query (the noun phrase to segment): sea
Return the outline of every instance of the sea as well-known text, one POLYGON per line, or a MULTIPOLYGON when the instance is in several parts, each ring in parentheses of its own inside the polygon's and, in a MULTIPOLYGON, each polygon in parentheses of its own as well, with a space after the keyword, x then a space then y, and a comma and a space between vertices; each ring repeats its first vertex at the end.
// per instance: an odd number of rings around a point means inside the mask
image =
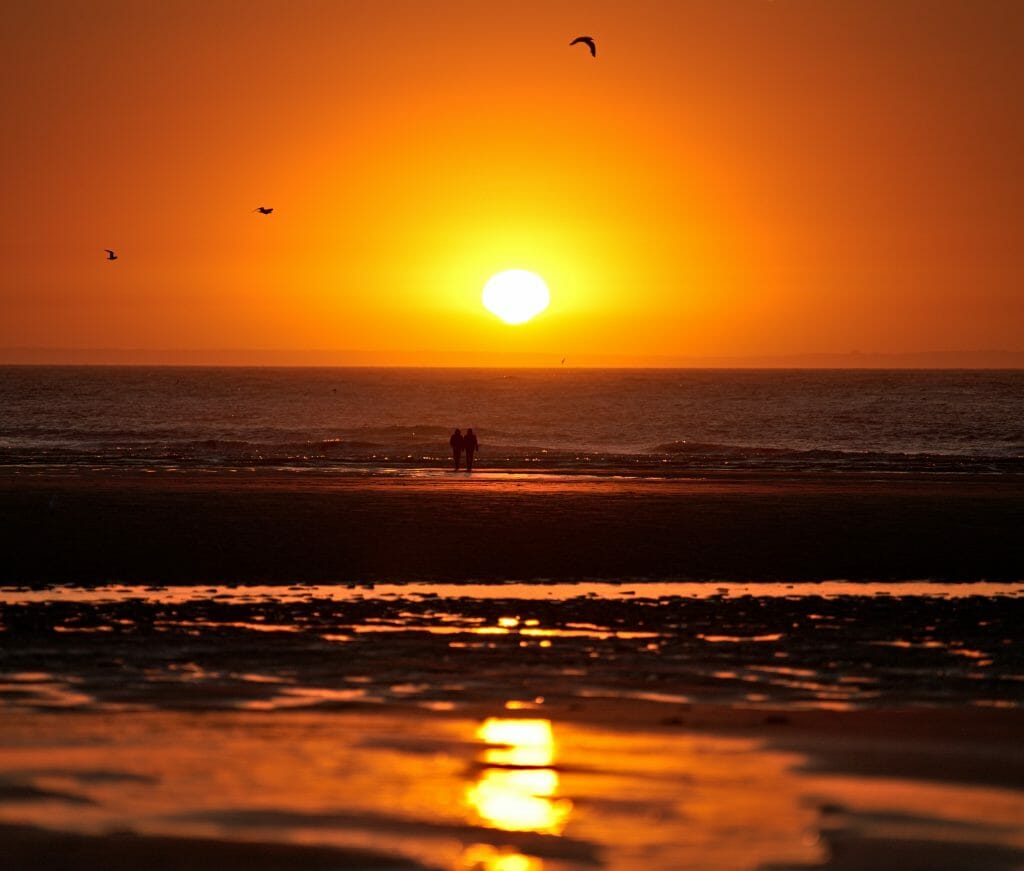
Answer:
POLYGON ((282 469, 354 474, 417 474, 449 463, 448 437, 455 427, 473 427, 481 443, 478 467, 560 473, 685 475, 725 471, 992 474, 1024 471, 1024 370, 689 370, 106 367, 0 366, 0 466, 33 469, 282 469))

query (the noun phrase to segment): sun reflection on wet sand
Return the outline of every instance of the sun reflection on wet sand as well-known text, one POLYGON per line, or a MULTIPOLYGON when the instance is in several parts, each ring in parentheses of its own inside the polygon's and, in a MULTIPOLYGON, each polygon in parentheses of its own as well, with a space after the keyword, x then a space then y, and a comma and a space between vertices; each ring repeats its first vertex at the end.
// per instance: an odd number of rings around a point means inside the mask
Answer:
POLYGON ((484 721, 414 713, 236 712, 198 714, 156 711, 129 715, 14 712, 0 721, 0 781, 8 790, 0 806, 0 821, 103 835, 112 832, 386 850, 443 871, 640 871, 687 868, 709 871, 748 871, 760 867, 817 867, 827 856, 822 837, 838 825, 865 838, 910 836, 1013 847, 1024 845, 1019 823, 1024 806, 1020 791, 959 784, 840 775, 808 769, 805 755, 770 750, 761 740, 631 725, 627 706, 619 729, 550 719, 490 717, 484 721))
POLYGON ((463 853, 462 860, 464 871, 543 871, 544 865, 542 860, 513 851, 499 849, 487 844, 473 844, 463 853))
POLYGON ((419 589, 393 599, 385 589, 297 588, 264 598, 250 588, 204 587, 205 598, 174 605, 175 591, 114 589, 116 601, 77 601, 74 589, 25 592, 26 599, 2 609, 5 640, 0 695, 0 822, 96 833, 115 832, 389 851, 441 871, 639 871, 682 868, 722 871, 821 866, 834 838, 917 839, 943 851, 950 836, 996 850, 1020 849, 1024 810, 1015 743, 1024 683, 1019 627, 1024 601, 1016 594, 987 599, 976 584, 953 596, 828 598, 826 585, 806 586, 807 599, 785 584, 763 596, 704 586, 703 598, 683 598, 684 587, 635 585, 610 593, 575 585, 571 599, 543 602, 551 590, 538 584, 527 601, 508 597, 520 587, 497 585, 482 599, 419 589), (921 703, 937 705, 910 730, 887 712, 915 717, 921 703), (971 767, 993 789, 956 782, 971 767), (866 756, 849 749, 863 726, 866 756), (974 730, 964 736, 959 719, 968 713, 974 730), (950 769, 952 782, 926 785, 950 769))
POLYGON ((559 774, 553 767, 555 759, 555 742, 550 720, 489 718, 479 728, 477 736, 488 745, 482 759, 488 766, 481 772, 479 780, 467 788, 466 799, 484 824, 511 831, 532 831, 551 834, 561 834, 572 810, 572 801, 557 797, 559 774))

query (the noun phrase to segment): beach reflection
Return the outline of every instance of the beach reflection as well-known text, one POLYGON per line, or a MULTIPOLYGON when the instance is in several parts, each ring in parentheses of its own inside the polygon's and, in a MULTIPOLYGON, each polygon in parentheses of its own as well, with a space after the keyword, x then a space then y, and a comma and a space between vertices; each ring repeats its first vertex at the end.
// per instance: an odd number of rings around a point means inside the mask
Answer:
MULTIPOLYGON (((1022 791, 996 785, 933 781, 933 771, 949 751, 945 743, 914 746, 925 780, 906 770, 898 780, 886 771, 901 746, 888 741, 864 746, 885 751, 874 764, 847 750, 847 737, 816 736, 833 748, 823 759, 840 770, 815 770, 810 756, 772 748, 763 738, 642 725, 628 707, 620 707, 617 728, 568 720, 410 716, 408 712, 143 712, 121 715, 46 711, 13 713, 0 721, 0 823, 91 834, 97 850, 142 849, 153 835, 171 839, 149 847, 178 850, 165 867, 212 867, 217 856, 227 856, 221 867, 249 867, 229 857, 239 842, 270 844, 286 859, 273 867, 308 869, 328 867, 300 854, 310 845, 339 851, 332 867, 418 867, 450 871, 640 871, 688 868, 715 871, 823 867, 834 836, 881 849, 914 839, 917 850, 942 858, 948 850, 997 850, 1015 861, 1021 857, 1022 791), (392 863, 361 864, 350 851, 389 853, 392 863), (841 768, 865 765, 867 777, 841 768)), ((975 760, 985 776, 997 758, 992 748, 960 743, 959 765, 975 760)), ((985 852, 971 859, 913 867, 1003 869, 1020 865, 984 863, 985 852)), ((875 869, 882 862, 825 866, 875 869)), ((81 871, 111 866, 83 860, 81 871)), ((53 867, 8 861, 3 867, 53 867)), ((141 861, 129 867, 156 867, 141 861)))
MULTIPOLYGON (((467 788, 466 799, 480 821, 489 826, 510 831, 530 831, 548 834, 561 834, 572 811, 572 801, 557 797, 560 776, 553 766, 555 759, 555 742, 550 720, 489 718, 478 729, 477 736, 488 745, 483 756, 485 767, 478 780, 467 788)), ((502 865, 487 865, 488 870, 506 867, 502 865)))
POLYGON ((540 859, 524 855, 518 852, 499 849, 487 844, 475 844, 466 849, 462 857, 463 868, 467 871, 543 871, 543 863, 540 859))

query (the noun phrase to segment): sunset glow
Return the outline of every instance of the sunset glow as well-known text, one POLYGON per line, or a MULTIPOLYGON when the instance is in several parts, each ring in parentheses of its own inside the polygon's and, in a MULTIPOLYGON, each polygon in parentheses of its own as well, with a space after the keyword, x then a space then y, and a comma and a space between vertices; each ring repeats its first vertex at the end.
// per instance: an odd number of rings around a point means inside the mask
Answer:
POLYGON ((0 279, 0 348, 120 349, 134 361, 173 348, 216 362, 216 349, 250 349, 246 362, 478 363, 523 360, 634 365, 683 357, 1023 348, 1020 227, 1024 225, 1024 129, 1017 123, 1024 23, 1017 2, 782 2, 513 4, 261 2, 241 18, 234 4, 185 1, 168 5, 53 0, 12 5, 0 37, 8 72, 0 86, 10 128, 0 145, 8 175, 0 223, 5 268, 0 279), (480 306, 481 287, 503 265, 526 264, 553 288, 550 307, 526 329, 511 330, 480 306), (598 57, 569 41, 582 32, 599 39, 598 57))

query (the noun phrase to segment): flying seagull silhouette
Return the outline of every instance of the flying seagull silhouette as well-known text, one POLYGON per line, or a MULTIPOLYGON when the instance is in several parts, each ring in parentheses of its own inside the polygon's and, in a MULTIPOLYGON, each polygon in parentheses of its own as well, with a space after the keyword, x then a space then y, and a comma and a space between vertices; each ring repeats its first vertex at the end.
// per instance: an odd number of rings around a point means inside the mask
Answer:
POLYGON ((594 39, 589 36, 579 36, 570 42, 570 45, 574 45, 578 43, 583 43, 588 47, 592 56, 596 58, 596 45, 594 39))
POLYGON ((260 206, 253 210, 254 212, 258 212, 263 215, 269 215, 274 211, 274 207, 268 207, 260 206))
POLYGON ((109 249, 104 249, 107 254, 107 260, 112 261, 118 259, 117 254, 113 250, 109 249))

